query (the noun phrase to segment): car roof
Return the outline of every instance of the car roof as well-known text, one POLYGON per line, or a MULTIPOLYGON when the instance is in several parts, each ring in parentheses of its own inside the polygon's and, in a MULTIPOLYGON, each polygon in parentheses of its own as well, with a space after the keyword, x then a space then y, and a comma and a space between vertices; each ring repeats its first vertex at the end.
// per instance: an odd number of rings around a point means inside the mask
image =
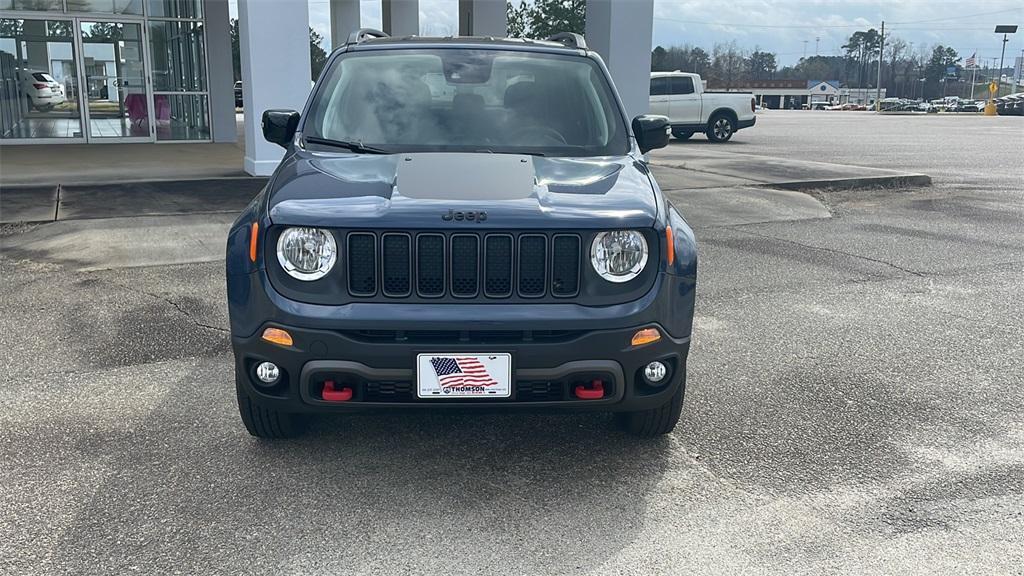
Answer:
POLYGON ((452 36, 442 37, 418 36, 396 37, 370 38, 357 43, 350 43, 339 47, 339 50, 354 50, 378 48, 391 48, 458 47, 492 49, 523 49, 571 54, 584 54, 587 50, 566 45, 560 42, 543 40, 481 36, 452 36))

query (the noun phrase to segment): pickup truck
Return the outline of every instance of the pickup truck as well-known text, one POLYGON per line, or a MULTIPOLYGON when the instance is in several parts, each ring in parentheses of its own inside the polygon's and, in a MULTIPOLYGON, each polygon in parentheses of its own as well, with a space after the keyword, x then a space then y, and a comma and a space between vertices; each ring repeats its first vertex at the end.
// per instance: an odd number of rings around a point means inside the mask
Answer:
POLYGON ((651 76, 650 93, 650 114, 669 117, 673 136, 684 141, 697 132, 703 132, 711 142, 719 143, 729 141, 736 131, 753 126, 757 120, 754 113, 755 101, 752 93, 704 91, 701 77, 696 73, 673 72, 652 72, 651 76))

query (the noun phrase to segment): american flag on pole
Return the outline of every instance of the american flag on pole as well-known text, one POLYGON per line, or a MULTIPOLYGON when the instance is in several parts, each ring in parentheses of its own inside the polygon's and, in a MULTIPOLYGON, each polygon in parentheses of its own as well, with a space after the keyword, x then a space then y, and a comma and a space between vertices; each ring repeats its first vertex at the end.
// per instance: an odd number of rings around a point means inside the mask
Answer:
POLYGON ((965 64, 966 68, 970 69, 975 67, 976 65, 976 51, 974 54, 965 60, 965 64))
POLYGON ((442 388, 461 386, 484 387, 497 385, 497 383, 490 375, 483 364, 475 358, 469 357, 433 357, 430 361, 437 376, 438 381, 442 388))

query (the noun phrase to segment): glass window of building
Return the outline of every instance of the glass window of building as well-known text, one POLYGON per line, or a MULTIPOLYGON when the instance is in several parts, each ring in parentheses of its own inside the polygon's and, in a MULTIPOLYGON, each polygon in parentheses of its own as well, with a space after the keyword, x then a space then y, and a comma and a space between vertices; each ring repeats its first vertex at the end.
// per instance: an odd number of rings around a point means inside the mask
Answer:
POLYGON ((110 14, 120 14, 141 15, 143 12, 142 0, 66 0, 67 4, 67 10, 70 12, 80 12, 110 14))
POLYGON ((155 18, 167 18, 198 19, 202 18, 202 0, 147 0, 148 16, 155 18))
POLYGON ((82 138, 81 116, 79 107, 81 90, 72 25, 71 20, 45 20, 0 18, 0 139, 55 139, 82 138))

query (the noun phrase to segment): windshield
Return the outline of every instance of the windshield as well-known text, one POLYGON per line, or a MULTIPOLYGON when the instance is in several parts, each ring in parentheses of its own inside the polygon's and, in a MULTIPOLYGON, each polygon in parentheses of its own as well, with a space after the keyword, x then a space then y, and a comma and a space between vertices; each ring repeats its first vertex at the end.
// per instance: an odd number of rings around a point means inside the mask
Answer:
POLYGON ((538 154, 553 156, 602 156, 623 155, 628 152, 628 138, 624 122, 602 71, 591 59, 577 56, 506 50, 432 49, 404 49, 357 52, 340 57, 329 71, 313 102, 304 129, 304 136, 355 143, 388 152, 481 152, 538 154))

